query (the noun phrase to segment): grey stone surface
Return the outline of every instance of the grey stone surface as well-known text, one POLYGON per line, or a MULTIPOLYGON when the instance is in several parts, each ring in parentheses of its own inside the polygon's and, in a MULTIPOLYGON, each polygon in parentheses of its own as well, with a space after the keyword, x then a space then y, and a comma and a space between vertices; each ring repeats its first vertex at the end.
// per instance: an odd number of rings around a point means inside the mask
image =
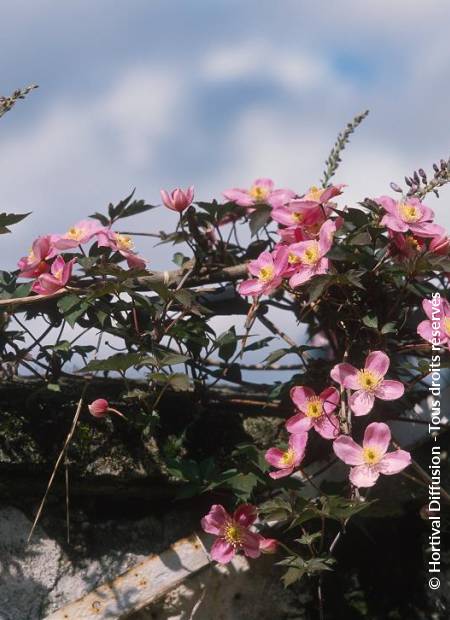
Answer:
POLYGON ((0 620, 36 620, 42 617, 43 610, 48 594, 54 587, 58 578, 62 553, 60 546, 45 534, 42 529, 38 528, 32 542, 28 546, 26 542, 32 523, 17 509, 10 507, 0 508, 0 620))

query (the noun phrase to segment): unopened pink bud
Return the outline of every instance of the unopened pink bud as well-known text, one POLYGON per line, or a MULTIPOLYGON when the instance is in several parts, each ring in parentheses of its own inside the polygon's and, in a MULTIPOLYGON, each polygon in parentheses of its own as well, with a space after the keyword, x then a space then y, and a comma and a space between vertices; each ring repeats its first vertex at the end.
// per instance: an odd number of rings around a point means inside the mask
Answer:
POLYGON ((260 535, 260 542, 259 547, 261 551, 261 552, 265 553, 270 554, 276 553, 278 549, 278 544, 279 544, 277 540, 272 538, 266 538, 260 535))
POLYGON ((446 255, 449 253, 450 245, 450 238, 446 236, 440 237, 434 237, 431 241, 429 247, 430 251, 436 254, 442 255, 446 255))
POLYGON ((95 417, 100 418, 106 416, 109 412, 109 404, 107 400, 102 398, 94 400, 91 404, 88 405, 89 412, 95 417))
POLYGON ((194 188, 195 187, 191 186, 185 190, 178 188, 174 189, 170 194, 165 190, 161 190, 160 192, 163 203, 166 207, 179 213, 183 212, 186 209, 191 205, 194 197, 194 188))

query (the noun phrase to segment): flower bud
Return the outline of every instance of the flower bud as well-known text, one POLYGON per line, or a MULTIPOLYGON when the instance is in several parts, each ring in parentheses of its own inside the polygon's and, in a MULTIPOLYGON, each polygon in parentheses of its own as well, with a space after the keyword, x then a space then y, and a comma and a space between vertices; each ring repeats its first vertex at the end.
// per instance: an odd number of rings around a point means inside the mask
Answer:
POLYGON ((95 400, 90 404, 88 406, 89 411, 94 417, 101 418, 105 416, 109 413, 109 402, 105 399, 101 398, 95 400))
POLYGON ((161 190, 160 192, 163 203, 166 207, 179 213, 183 212, 186 209, 190 206, 193 200, 194 196, 194 188, 195 187, 191 186, 185 190, 178 188, 174 189, 170 194, 165 190, 161 190))
POLYGON ((259 548, 262 553, 273 554, 277 552, 278 548, 278 540, 271 538, 266 538, 261 535, 259 537, 259 548))

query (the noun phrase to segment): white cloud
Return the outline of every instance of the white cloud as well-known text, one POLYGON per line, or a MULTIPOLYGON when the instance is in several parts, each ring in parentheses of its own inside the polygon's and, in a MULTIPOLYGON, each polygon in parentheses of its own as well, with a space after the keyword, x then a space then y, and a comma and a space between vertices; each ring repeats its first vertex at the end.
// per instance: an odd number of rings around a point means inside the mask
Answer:
POLYGON ((31 130, 27 128, 11 136, 0 145, 0 165, 3 181, 0 187, 0 203, 4 209, 13 212, 33 211, 32 216, 16 227, 14 233, 2 240, 3 268, 7 257, 8 267, 14 265, 17 254, 29 247, 32 238, 40 234, 62 230, 76 220, 100 209, 112 199, 123 197, 138 180, 146 187, 151 174, 151 166, 157 155, 160 142, 177 130, 177 107, 183 87, 179 77, 153 67, 136 67, 117 78, 110 88, 91 101, 55 101, 31 130))
POLYGON ((256 80, 260 78, 267 82, 271 80, 289 90, 296 91, 318 87, 331 77, 331 73, 327 63, 316 54, 310 54, 305 51, 293 53, 288 50, 283 50, 275 43, 258 39, 252 39, 241 44, 224 47, 224 46, 213 48, 205 57, 201 71, 202 76, 210 81, 215 82, 245 79, 256 80))

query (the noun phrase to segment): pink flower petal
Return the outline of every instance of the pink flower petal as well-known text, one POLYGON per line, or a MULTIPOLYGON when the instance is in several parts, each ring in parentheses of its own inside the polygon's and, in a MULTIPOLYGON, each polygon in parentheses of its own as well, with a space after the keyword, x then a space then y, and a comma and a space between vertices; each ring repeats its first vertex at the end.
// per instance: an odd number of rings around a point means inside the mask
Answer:
POLYGON ((398 473, 407 467, 411 464, 411 458, 410 454, 406 451, 400 449, 389 453, 384 456, 382 460, 378 463, 378 467, 380 472, 386 475, 392 475, 398 473))
POLYGON ((339 434, 340 430, 339 421, 336 415, 332 414, 326 414, 314 420, 313 420, 312 424, 317 433, 326 439, 335 439, 339 434))
POLYGON ((289 447, 294 450, 296 456, 295 461, 295 465, 298 466, 303 459, 306 446, 308 439, 308 432, 297 434, 291 434, 289 441, 289 447))
POLYGON ((370 467, 367 465, 361 465, 351 469, 350 473, 349 478, 352 484, 357 487, 362 487, 366 488, 371 487, 375 484, 380 475, 378 470, 374 467, 370 467))
POLYGON ((270 472, 269 475, 272 479, 277 479, 289 476, 293 473, 294 469, 294 467, 288 467, 290 468, 280 469, 279 470, 274 472, 270 472))
POLYGON ((419 324, 417 328, 417 333, 425 340, 429 342, 432 342, 433 336, 433 331, 431 321, 427 320, 425 320, 420 323, 419 324))
POLYGON ((259 280, 254 279, 250 279, 240 283, 237 288, 238 292, 242 295, 247 296, 259 296, 264 292, 266 285, 265 283, 259 280))
POLYGON ((243 534, 242 545, 244 553, 247 557, 254 558, 259 557, 261 553, 260 544, 260 538, 259 534, 246 530, 243 534))
POLYGON ((235 551, 234 547, 223 539, 218 537, 212 546, 210 553, 212 559, 220 563, 225 564, 231 561, 235 555, 235 551))
POLYGON ((211 534, 219 535, 223 526, 226 521, 230 520, 230 516, 227 512, 222 505, 215 504, 211 506, 209 513, 201 519, 201 525, 204 531, 211 534))
POLYGON ((292 276, 289 281, 290 288, 295 288, 306 282, 312 278, 315 274, 315 270, 310 267, 305 267, 301 266, 297 272, 297 273, 292 276))
POLYGON ((345 463, 349 465, 361 465, 364 463, 363 452, 362 448, 350 437, 345 435, 340 435, 333 443, 333 449, 336 455, 345 463))
POLYGON ((330 373, 331 378, 338 383, 344 387, 351 389, 359 389, 359 384, 357 380, 358 374, 358 370, 353 366, 347 363, 342 363, 334 366, 330 373))
POLYGON ((380 196, 380 197, 373 200, 383 207, 388 213, 395 214, 397 213, 397 201, 396 201, 392 198, 388 196, 380 196))
POLYGON ((271 465, 278 468, 283 466, 283 462, 282 459, 284 452, 277 448, 271 448, 266 451, 265 456, 265 460, 271 465))
POLYGON ((368 425, 365 431, 363 443, 364 448, 372 447, 383 454, 387 451, 391 438, 391 433, 387 424, 374 422, 368 425))
POLYGON ((257 517, 257 512, 255 506, 251 504, 243 504, 237 508, 233 515, 233 519, 242 525, 247 527, 253 524, 257 517))
POLYGON ((290 395, 291 399, 298 409, 303 412, 306 412, 306 405, 308 399, 315 396, 315 394, 313 390, 307 387, 299 386, 294 386, 290 391, 290 395))
POLYGON ((333 236, 336 230, 336 225, 332 220, 328 220, 320 227, 319 238, 319 244, 320 252, 322 256, 326 254, 330 249, 333 241, 333 236))
POLYGON ((304 433, 311 429, 312 425, 312 420, 303 413, 299 413, 289 418, 286 422, 285 427, 289 433, 296 434, 304 433))
POLYGON ((340 397, 339 392, 333 387, 329 387, 322 391, 319 396, 323 403, 323 408, 325 413, 328 414, 332 413, 336 408, 337 404, 339 403, 340 397))
POLYGON ((369 413, 373 407, 375 399, 375 397, 373 393, 362 390, 358 390, 350 397, 349 401, 350 409, 354 412, 355 416, 360 416, 365 415, 369 413))
POLYGON ((393 380, 385 380, 376 388, 375 393, 376 397, 382 400, 394 400, 402 397, 405 390, 404 386, 401 382, 393 380))
POLYGON ((389 367, 390 363, 389 357, 385 353, 381 351, 374 351, 370 353, 366 359, 365 365, 365 369, 369 370, 381 376, 385 375, 389 367))
POLYGON ((381 225, 386 227, 391 230, 397 232, 407 232, 409 228, 407 224, 395 216, 390 214, 386 214, 381 221, 381 225))
POLYGON ((409 226, 410 230, 416 235, 422 237, 429 238, 445 234, 445 229, 439 225, 427 222, 417 222, 409 226))

